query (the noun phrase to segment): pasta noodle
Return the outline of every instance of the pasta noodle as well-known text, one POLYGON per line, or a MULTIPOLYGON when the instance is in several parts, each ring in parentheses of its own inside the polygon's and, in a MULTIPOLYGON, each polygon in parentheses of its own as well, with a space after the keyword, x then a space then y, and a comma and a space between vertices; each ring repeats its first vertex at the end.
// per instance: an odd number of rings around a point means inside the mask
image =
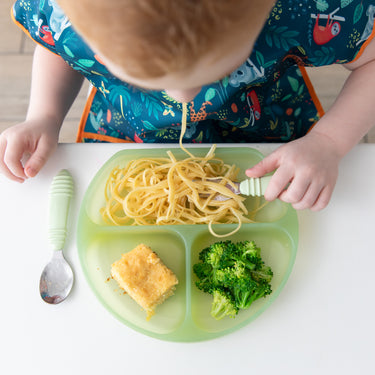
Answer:
POLYGON ((186 127, 187 106, 184 102, 182 127, 180 139, 180 146, 189 156, 183 160, 177 160, 171 151, 167 151, 167 158, 142 158, 130 161, 124 168, 117 167, 113 169, 106 183, 105 192, 106 205, 101 210, 102 216, 106 223, 112 225, 156 225, 179 224, 207 224, 211 233, 218 238, 230 235, 239 230, 242 223, 253 222, 247 217, 248 211, 243 202, 245 198, 235 194, 226 185, 233 185, 232 181, 236 180, 238 169, 235 165, 228 165, 214 155, 216 146, 214 144, 204 157, 196 157, 183 147, 182 140, 186 127), (222 235, 214 232, 211 225, 221 223, 238 223, 237 227, 232 232, 222 235), (217 193, 231 199, 225 200, 216 200, 217 193))

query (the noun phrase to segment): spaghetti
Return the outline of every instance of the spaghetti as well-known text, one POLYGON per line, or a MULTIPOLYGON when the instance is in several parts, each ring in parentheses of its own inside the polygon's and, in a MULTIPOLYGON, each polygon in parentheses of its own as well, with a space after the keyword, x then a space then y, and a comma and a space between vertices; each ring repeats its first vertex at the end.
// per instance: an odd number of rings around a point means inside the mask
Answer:
POLYGON ((244 198, 233 193, 226 185, 233 185, 232 181, 236 181, 238 170, 235 165, 229 165, 214 156, 216 146, 214 144, 204 157, 196 157, 183 147, 182 141, 186 128, 187 106, 183 103, 183 116, 180 140, 180 147, 190 156, 183 160, 177 160, 171 151, 167 151, 168 158, 142 158, 131 161, 123 168, 117 167, 113 169, 106 183, 105 192, 106 205, 101 209, 102 217, 106 223, 112 225, 155 225, 178 224, 207 224, 211 233, 217 237, 223 237, 231 235, 240 229, 242 223, 253 222, 247 217, 248 211, 243 202, 244 198), (212 224, 237 223, 237 227, 231 232, 223 235, 213 232, 212 224), (219 194, 229 198, 223 201, 214 199, 219 194))

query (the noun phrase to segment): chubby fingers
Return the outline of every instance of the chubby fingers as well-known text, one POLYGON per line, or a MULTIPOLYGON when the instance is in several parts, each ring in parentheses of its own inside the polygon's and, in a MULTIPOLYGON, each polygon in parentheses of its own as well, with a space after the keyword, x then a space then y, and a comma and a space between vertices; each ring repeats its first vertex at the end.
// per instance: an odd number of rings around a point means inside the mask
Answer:
POLYGON ((36 176, 45 164, 50 156, 56 148, 56 144, 49 141, 43 136, 39 141, 35 150, 31 155, 25 165, 25 173, 28 177, 32 177, 36 176))
POLYGON ((290 203, 296 210, 309 209, 313 211, 318 211, 326 207, 330 200, 334 188, 329 185, 323 185, 313 181, 313 182, 304 185, 304 186, 292 183, 289 188, 280 194, 279 199, 285 202, 290 203))
POLYGON ((35 146, 30 146, 27 141, 23 143, 19 141, 15 142, 12 137, 0 137, 0 172, 10 179, 19 182, 24 182, 27 178, 36 176, 42 168, 58 144, 53 142, 46 137, 42 136, 35 146), (26 153, 30 154, 29 158, 23 166, 22 160, 26 153))
POLYGON ((330 200, 335 184, 333 176, 330 178, 317 177, 313 174, 308 174, 305 170, 301 173, 297 173, 293 168, 284 166, 279 166, 278 159, 271 156, 264 159, 256 165, 245 172, 250 177, 260 177, 276 169, 265 192, 264 196, 267 201, 272 201, 278 198, 282 201, 289 203, 297 210, 308 209, 315 211, 321 210, 327 206, 330 200))
POLYGON ((272 177, 264 195, 265 199, 269 201, 272 201, 278 198, 282 200, 281 196, 286 190, 293 177, 293 175, 288 171, 283 172, 281 168, 278 168, 272 177))
POLYGON ((297 210, 310 209, 313 211, 319 211, 327 206, 331 198, 334 187, 334 183, 329 179, 327 180, 318 178, 316 179, 311 179, 302 174, 295 175, 289 171, 282 170, 280 167, 275 173, 272 178, 265 193, 265 199, 271 201, 277 198, 284 202, 289 203, 297 210))
POLYGON ((4 174, 8 178, 14 181, 19 182, 23 182, 27 177, 24 171, 22 163, 23 153, 23 149, 14 144, 13 144, 12 140, 8 140, 8 139, 4 137, 0 137, 0 173, 4 174))
POLYGON ((252 177, 255 178, 263 176, 268 173, 273 171, 279 167, 279 161, 277 157, 275 152, 268 156, 263 159, 255 165, 252 167, 246 170, 245 172, 248 177, 252 177))
POLYGON ((291 171, 279 166, 279 160, 274 152, 262 160, 257 164, 251 168, 247 169, 245 173, 249 177, 255 178, 264 176, 266 174, 276 170, 276 171, 272 177, 264 195, 265 199, 269 201, 272 201, 279 197, 293 177, 291 171))

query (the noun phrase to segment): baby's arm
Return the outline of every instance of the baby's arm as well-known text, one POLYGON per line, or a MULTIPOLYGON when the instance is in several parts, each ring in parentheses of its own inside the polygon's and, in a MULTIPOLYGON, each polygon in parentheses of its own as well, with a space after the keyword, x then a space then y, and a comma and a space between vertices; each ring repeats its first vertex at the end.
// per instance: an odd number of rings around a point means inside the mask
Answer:
POLYGON ((367 47, 364 52, 357 61, 345 66, 352 71, 334 104, 330 109, 306 136, 282 146, 255 166, 246 172, 249 177, 258 177, 276 170, 265 194, 266 200, 273 200, 277 198, 290 203, 297 209, 311 208, 313 210, 319 210, 325 207, 330 199, 337 179, 339 163, 343 156, 351 150, 371 128, 375 123, 375 41, 373 40, 367 47), (290 182, 290 186, 285 191, 285 186, 290 182))
POLYGON ((32 81, 29 106, 25 122, 16 125, 5 130, 0 136, 0 172, 15 181, 22 182, 27 178, 35 176, 40 170, 57 146, 59 132, 64 119, 71 105, 79 92, 84 78, 64 62, 61 57, 55 55, 44 48, 38 45, 34 54, 32 74, 32 81), (31 155, 24 166, 22 160, 25 155, 31 155))

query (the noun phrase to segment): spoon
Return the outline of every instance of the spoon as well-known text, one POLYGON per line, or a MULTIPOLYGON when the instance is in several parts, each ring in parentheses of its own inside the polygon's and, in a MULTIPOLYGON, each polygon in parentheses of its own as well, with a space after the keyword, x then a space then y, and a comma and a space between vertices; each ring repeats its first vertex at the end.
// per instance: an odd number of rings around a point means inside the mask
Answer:
POLYGON ((63 249, 65 242, 67 231, 67 221, 70 202, 73 192, 73 181, 70 173, 66 170, 61 170, 54 178, 52 182, 49 194, 49 224, 48 237, 50 246, 53 251, 53 255, 51 260, 45 267, 41 275, 39 288, 42 299, 46 302, 52 304, 57 304, 63 301, 69 294, 73 284, 74 277, 72 269, 63 256, 63 249))

